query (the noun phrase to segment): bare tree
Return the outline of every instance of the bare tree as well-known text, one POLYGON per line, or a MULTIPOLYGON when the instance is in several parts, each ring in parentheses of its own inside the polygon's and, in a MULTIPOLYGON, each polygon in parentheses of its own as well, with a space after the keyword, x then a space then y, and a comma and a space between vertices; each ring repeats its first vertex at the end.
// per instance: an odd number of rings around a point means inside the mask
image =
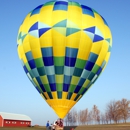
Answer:
POLYGON ((70 116, 69 118, 70 113, 68 113, 65 119, 66 125, 67 126, 71 125, 69 123, 70 118, 69 120, 70 116))
POLYGON ((93 118, 93 116, 92 111, 89 111, 88 115, 88 119, 86 120, 88 120, 88 124, 92 124, 93 118))
POLYGON ((77 111, 74 107, 71 111, 72 121, 72 125, 76 125, 77 121, 77 111))
POLYGON ((77 118, 78 125, 81 125, 82 124, 81 119, 81 111, 82 110, 78 111, 77 118))
POLYGON ((81 123, 83 125, 88 124, 88 109, 84 109, 86 110, 80 110, 78 113, 78 120, 81 126, 81 123))
POLYGON ((107 112, 108 114, 115 123, 118 123, 121 118, 120 110, 119 105, 119 101, 110 101, 112 102, 108 103, 107 108, 107 112))
POLYGON ((88 121, 88 109, 86 109, 82 111, 83 113, 83 124, 86 124, 88 121))
POLYGON ((92 113, 93 121, 96 122, 96 116, 97 106, 95 104, 92 109, 92 113))
POLYGON ((93 119, 96 125, 96 122, 100 123, 100 112, 95 104, 93 107, 92 113, 93 111, 93 119))
POLYGON ((109 121, 111 125, 112 120, 112 117, 111 108, 107 108, 106 113, 105 111, 106 114, 106 118, 108 119, 108 123, 109 121))
POLYGON ((109 113, 107 112, 105 112, 105 120, 106 124, 108 124, 110 120, 109 115, 109 113))
POLYGON ((100 114, 100 111, 99 111, 97 106, 95 104, 93 107, 91 111, 88 111, 87 107, 85 110, 80 110, 78 113, 76 109, 72 109, 68 114, 65 119, 66 126, 69 125, 77 125, 78 122, 78 125, 93 124, 93 120, 95 124, 100 124, 100 122, 103 124, 107 123, 106 124, 110 123, 111 124, 113 120, 116 123, 118 123, 123 120, 126 124, 127 119, 129 119, 130 117, 130 101, 126 99, 122 99, 121 101, 114 101, 116 100, 111 101, 107 104, 105 114, 100 114))
POLYGON ((127 100, 127 99, 121 99, 123 100, 119 101, 119 105, 122 118, 126 124, 126 120, 130 117, 130 112, 129 114, 130 108, 129 104, 130 106, 130 101, 127 100))
POLYGON ((85 117, 86 123, 88 126, 88 121, 89 121, 88 117, 89 113, 88 109, 85 109, 85 117))
POLYGON ((64 121, 66 125, 67 127, 68 125, 67 115, 64 120, 64 121))
POLYGON ((104 123, 105 125, 105 115, 103 113, 100 115, 100 119, 103 125, 104 123))
POLYGON ((100 112, 97 108, 96 116, 96 120, 98 123, 99 125, 100 123, 100 112))
POLYGON ((72 112, 70 111, 67 115, 65 119, 65 121, 67 125, 67 126, 71 126, 72 124, 72 112))
POLYGON ((84 113, 82 109, 79 113, 81 125, 82 124, 83 126, 84 122, 84 113))

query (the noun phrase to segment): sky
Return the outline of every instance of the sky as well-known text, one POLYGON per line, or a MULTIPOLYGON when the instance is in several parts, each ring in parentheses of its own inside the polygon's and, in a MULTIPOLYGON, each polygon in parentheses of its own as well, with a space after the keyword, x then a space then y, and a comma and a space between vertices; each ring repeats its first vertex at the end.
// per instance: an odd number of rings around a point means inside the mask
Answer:
MULTIPOLYGON (((32 120, 32 125, 38 124, 41 125, 46 125, 46 121, 48 120, 51 122, 57 119, 57 116, 40 95, 33 86, 27 77, 23 69, 17 53, 17 36, 20 25, 23 20, 28 13, 33 9, 39 5, 48 1, 46 0, 39 0, 35 1, 29 0, 24 0, 20 1, 16 0, 1 0, 0 15, 0 112, 7 112, 11 113, 24 114, 29 116, 32 120)), ((130 63, 130 50, 129 52, 130 46, 130 24, 129 26, 130 20, 130 16, 129 14, 130 10, 129 6, 130 4, 130 0, 105 0, 107 1, 101 0, 74 0, 80 3, 88 6, 94 9, 105 18, 111 30, 112 35, 113 39, 113 43, 111 55, 110 59, 106 68, 99 78, 94 84, 91 88, 81 99, 74 107, 74 108, 78 110, 82 110, 87 108, 90 110, 92 109, 93 105, 97 105, 100 111, 105 111, 106 104, 113 100, 120 100, 123 98, 130 100, 130 71, 129 67, 130 63)))

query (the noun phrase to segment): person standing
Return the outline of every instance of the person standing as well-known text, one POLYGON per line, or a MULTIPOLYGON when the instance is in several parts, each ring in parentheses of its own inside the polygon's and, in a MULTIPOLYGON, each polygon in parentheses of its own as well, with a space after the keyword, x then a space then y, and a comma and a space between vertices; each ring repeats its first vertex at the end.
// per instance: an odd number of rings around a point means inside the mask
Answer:
POLYGON ((49 126, 49 121, 47 121, 46 126, 46 130, 49 130, 50 124, 49 126))
POLYGON ((63 120, 61 119, 60 118, 59 123, 60 129, 58 130, 63 130, 64 128, 63 124, 63 120))
POLYGON ((55 126, 56 129, 54 130, 63 130, 64 128, 63 124, 63 120, 62 119, 58 119, 56 122, 56 128, 55 126))

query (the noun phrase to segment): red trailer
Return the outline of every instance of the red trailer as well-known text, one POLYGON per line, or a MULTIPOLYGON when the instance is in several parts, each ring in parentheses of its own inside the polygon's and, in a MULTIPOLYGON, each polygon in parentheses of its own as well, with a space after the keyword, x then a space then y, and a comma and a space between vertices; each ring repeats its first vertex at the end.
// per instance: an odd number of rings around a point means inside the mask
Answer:
POLYGON ((0 127, 26 127, 31 126, 31 121, 32 121, 30 117, 25 115, 20 114, 16 114, 10 113, 0 112, 0 127))

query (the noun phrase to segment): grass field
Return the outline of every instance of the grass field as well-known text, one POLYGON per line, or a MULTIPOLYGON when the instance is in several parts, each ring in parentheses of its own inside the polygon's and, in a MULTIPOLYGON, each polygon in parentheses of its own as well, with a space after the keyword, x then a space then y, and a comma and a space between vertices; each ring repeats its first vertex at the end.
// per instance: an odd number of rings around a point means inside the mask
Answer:
MULTIPOLYGON (((121 124, 119 125, 97 125, 83 126, 79 126, 71 127, 73 126, 65 127, 64 130, 72 130, 70 129, 74 128, 74 130, 130 130, 130 124, 121 124)), ((0 130, 46 130, 46 128, 44 127, 32 127, 28 128, 30 127, 26 128, 19 128, 11 127, 13 128, 6 127, 4 128, 0 128, 0 130)))

